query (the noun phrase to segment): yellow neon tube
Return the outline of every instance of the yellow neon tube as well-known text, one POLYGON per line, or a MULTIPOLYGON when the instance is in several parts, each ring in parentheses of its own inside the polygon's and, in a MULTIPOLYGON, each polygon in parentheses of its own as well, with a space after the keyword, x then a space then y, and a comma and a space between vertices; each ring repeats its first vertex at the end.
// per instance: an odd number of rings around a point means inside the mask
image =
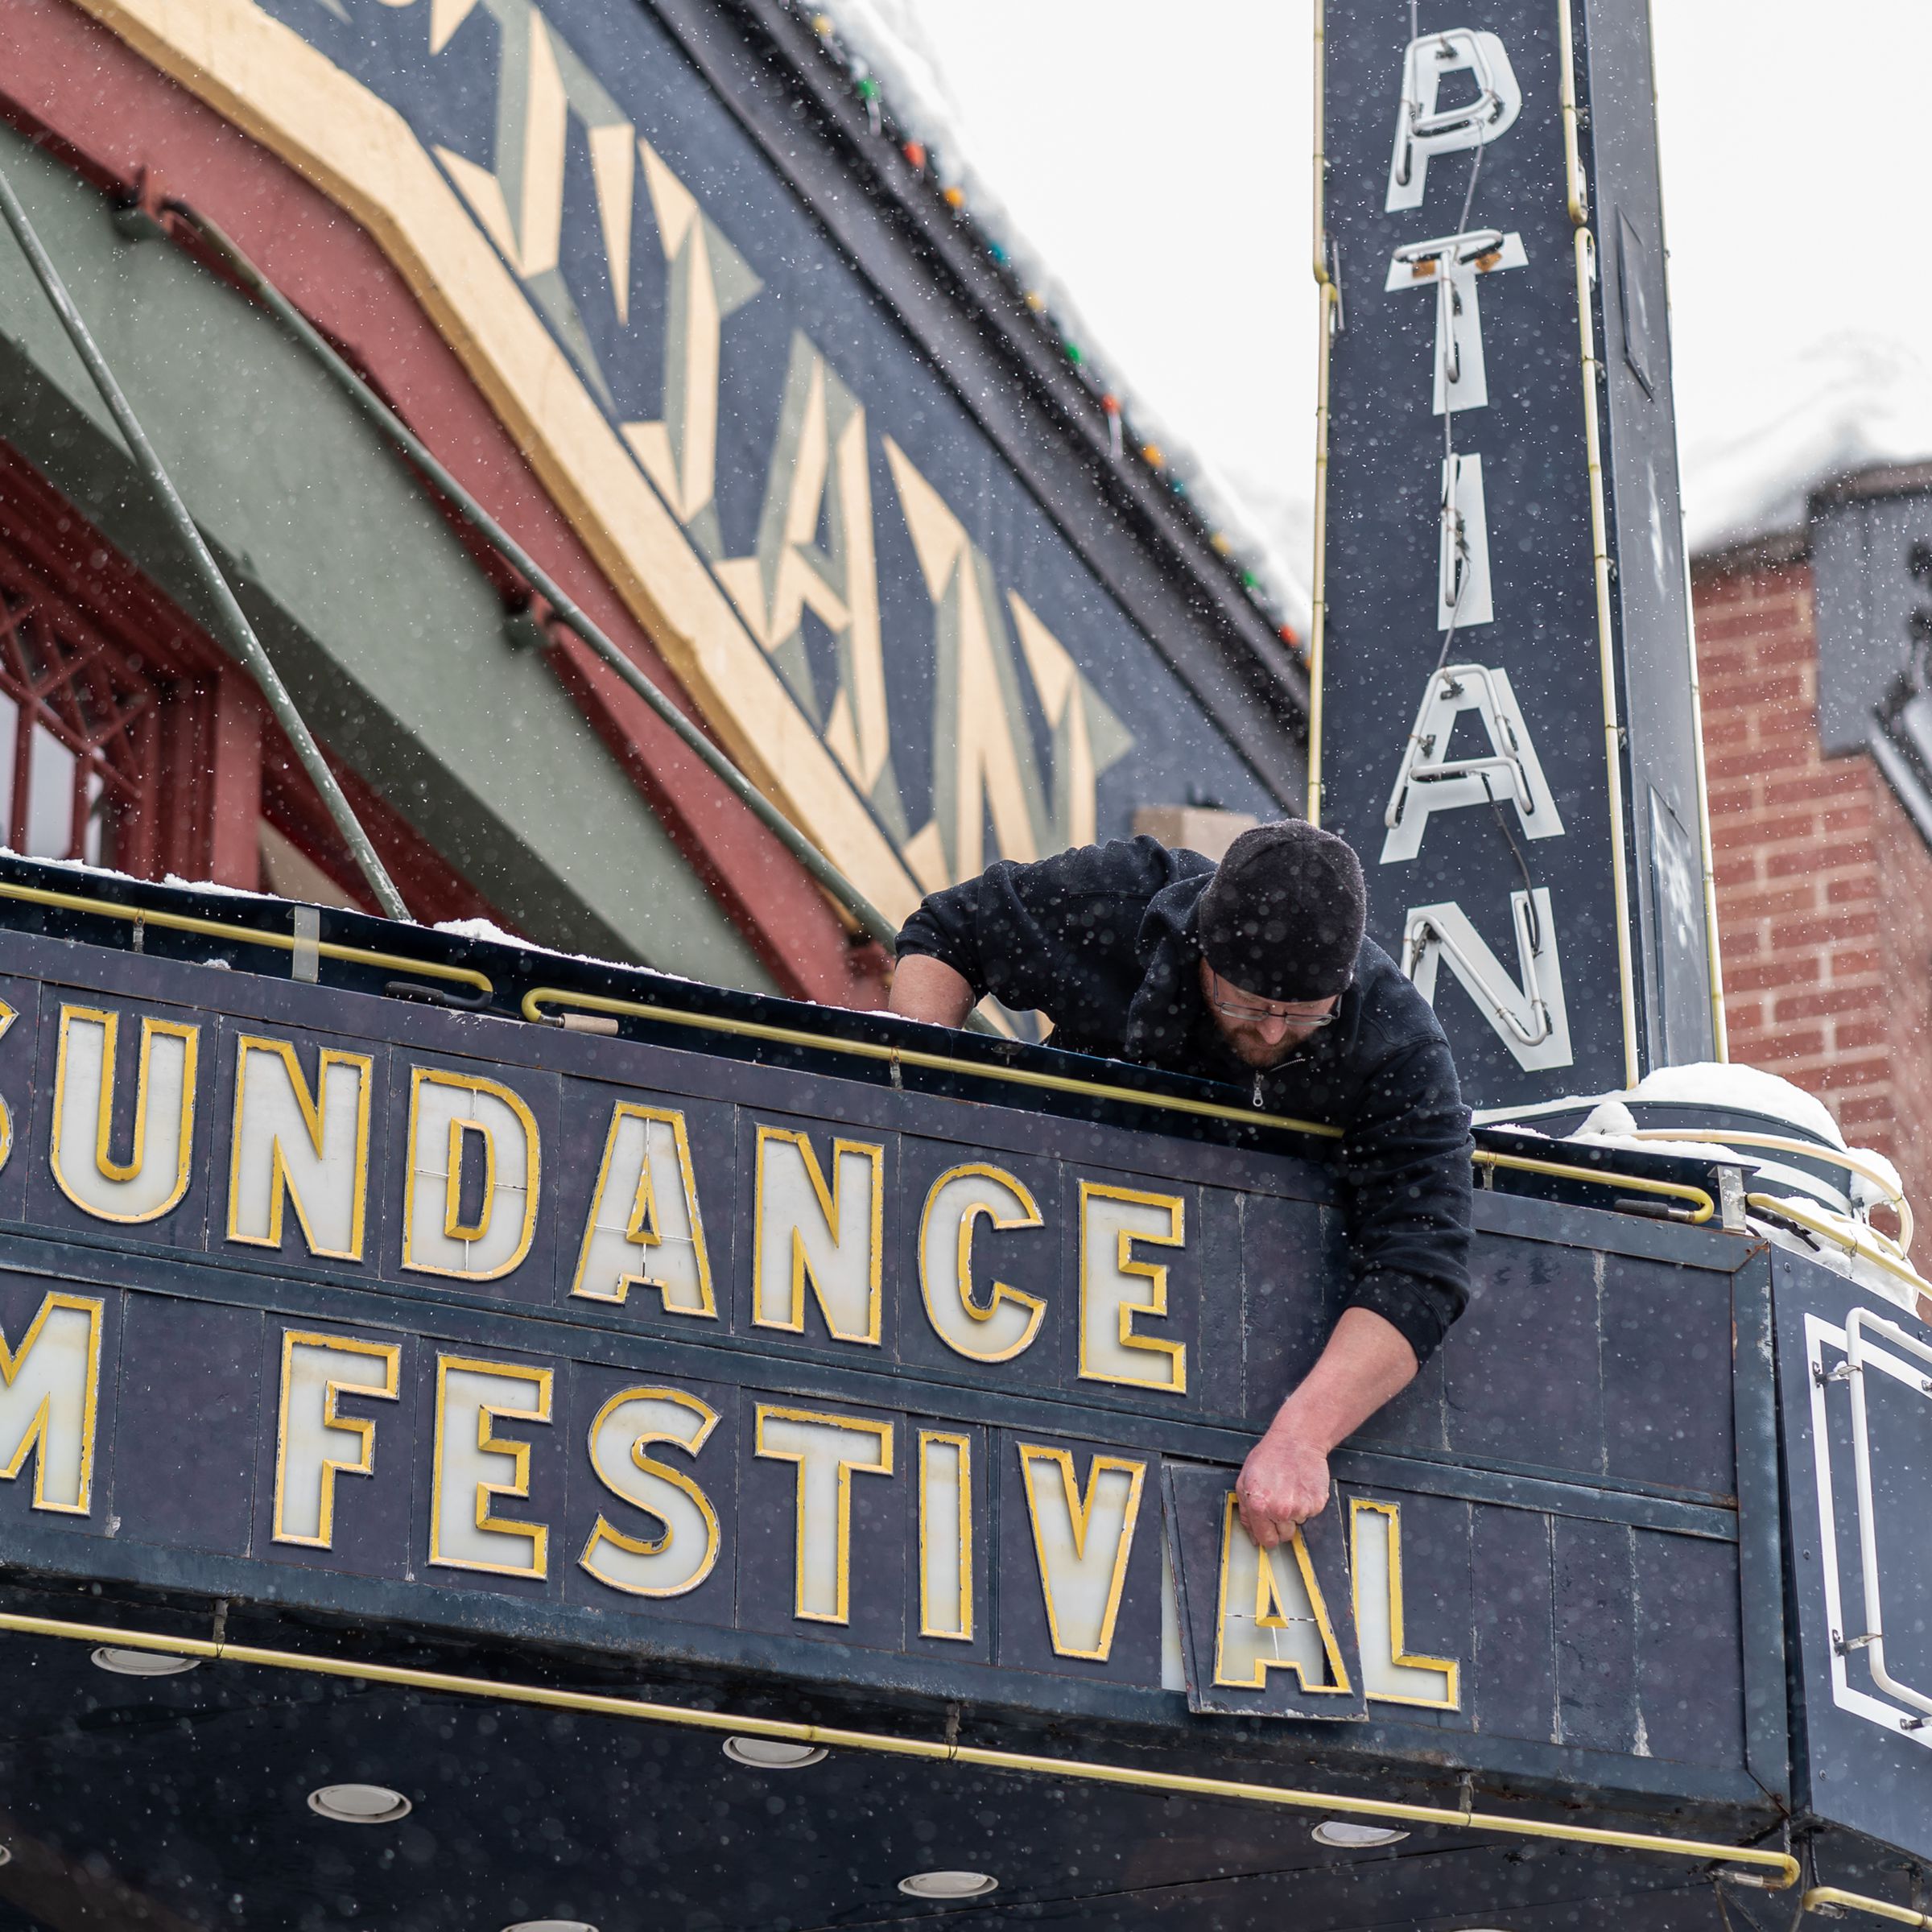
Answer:
POLYGON ((1335 1813, 1740 1864, 1771 1873, 1770 1889, 1786 1889, 1800 1878, 1798 1860, 1785 1852, 1425 1806, 994 1749, 933 1739, 899 1736, 514 1683, 206 1640, 175 1637, 0 1612, 0 1630, 275 1669, 291 1670, 590 1714, 675 1724, 702 1730, 1043 1775, 1198 1797, 1232 1799, 1297 1810, 1335 1813))
POLYGON ((1708 1221, 1716 1212, 1715 1203, 1707 1190, 1693 1186, 1621 1174, 1608 1170, 1580 1166, 1477 1150, 1471 1156, 1476 1166, 1546 1174, 1553 1177, 1624 1188, 1637 1192, 1679 1199, 1691 1203, 1695 1210, 1688 1218, 1694 1225, 1708 1221))
MULTIPOLYGON (((0 897, 32 904, 118 919, 131 923, 294 952, 302 943, 293 935, 261 931, 184 914, 128 906, 85 896, 0 882, 0 897)), ((469 985, 487 996, 493 993, 493 983, 480 971, 318 940, 314 947, 320 956, 469 985)))

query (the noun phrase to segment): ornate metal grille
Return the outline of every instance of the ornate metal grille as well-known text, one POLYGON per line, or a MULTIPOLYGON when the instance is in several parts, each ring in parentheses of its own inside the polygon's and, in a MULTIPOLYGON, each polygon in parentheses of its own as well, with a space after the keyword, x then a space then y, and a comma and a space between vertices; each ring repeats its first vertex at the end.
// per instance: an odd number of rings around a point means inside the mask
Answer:
POLYGON ((151 811, 155 802, 155 760, 144 753, 142 726, 151 740, 157 688, 138 656, 103 637, 72 607, 0 555, 0 826, 10 848, 35 857, 113 862, 113 827, 123 812, 151 811))

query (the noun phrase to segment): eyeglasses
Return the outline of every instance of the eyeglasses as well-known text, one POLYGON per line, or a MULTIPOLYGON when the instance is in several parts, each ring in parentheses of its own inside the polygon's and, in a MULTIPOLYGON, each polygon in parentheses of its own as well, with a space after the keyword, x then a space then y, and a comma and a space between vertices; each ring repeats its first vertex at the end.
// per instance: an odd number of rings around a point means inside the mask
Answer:
POLYGON ((1235 1021, 1250 1024, 1276 1019, 1313 1033, 1334 1024, 1340 1014, 1335 1009, 1315 1013, 1264 1003, 1230 1001, 1210 993, 1206 996, 1210 1005, 1222 1015, 1235 1021))

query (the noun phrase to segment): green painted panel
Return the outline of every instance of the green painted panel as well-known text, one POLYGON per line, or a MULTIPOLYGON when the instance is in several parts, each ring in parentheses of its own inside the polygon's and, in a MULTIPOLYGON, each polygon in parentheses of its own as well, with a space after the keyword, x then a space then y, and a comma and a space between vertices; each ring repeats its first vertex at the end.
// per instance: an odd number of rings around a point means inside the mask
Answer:
MULTIPOLYGON (((748 945, 691 872, 646 804, 536 655, 506 642, 498 597, 387 447, 266 317, 171 247, 122 239, 100 195, 1 127, 0 158, 203 532, 234 572, 243 603, 312 726, 492 901, 545 943, 635 959, 691 977, 765 991, 772 984, 748 945)), ((17 249, 0 240, 0 408, 7 439, 191 612, 204 605, 139 482, 90 382, 17 249)))

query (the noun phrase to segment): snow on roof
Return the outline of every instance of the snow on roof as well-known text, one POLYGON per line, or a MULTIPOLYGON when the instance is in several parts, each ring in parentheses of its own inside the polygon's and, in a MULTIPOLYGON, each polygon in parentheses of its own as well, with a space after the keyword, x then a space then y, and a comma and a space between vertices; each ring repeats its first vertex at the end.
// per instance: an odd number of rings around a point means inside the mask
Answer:
POLYGON ((1846 1144, 1834 1117, 1821 1100, 1783 1077, 1740 1063, 1699 1063, 1654 1070, 1634 1090, 1635 1097, 1644 1100, 1745 1110, 1781 1119, 1842 1148, 1846 1144))
MULTIPOLYGON (((990 182, 973 167, 967 119, 913 0, 836 0, 830 13, 801 0, 791 1, 814 27, 828 52, 844 60, 877 126, 887 112, 895 129, 910 136, 947 202, 987 239, 990 252, 1015 279, 1043 325, 1118 405, 1129 459, 1149 461, 1199 514, 1214 546, 1277 621, 1284 617, 1296 643, 1306 637, 1311 609, 1306 578, 1312 538, 1312 506, 1307 491, 1245 475, 1234 477, 1176 437, 1154 403, 1120 378, 1070 287, 1031 243, 990 182)), ((1312 444, 1299 470, 1313 474, 1312 444)))
POLYGON ((1876 464, 1916 461, 1932 456, 1932 369, 1913 349, 1895 337, 1848 332, 1814 345, 1787 365, 1783 378, 1766 386, 1768 394, 1789 397, 1786 405, 1741 432, 1686 448, 1685 456, 1686 536, 1692 555, 1709 555, 1806 526, 1809 497, 1820 486, 1876 464))

